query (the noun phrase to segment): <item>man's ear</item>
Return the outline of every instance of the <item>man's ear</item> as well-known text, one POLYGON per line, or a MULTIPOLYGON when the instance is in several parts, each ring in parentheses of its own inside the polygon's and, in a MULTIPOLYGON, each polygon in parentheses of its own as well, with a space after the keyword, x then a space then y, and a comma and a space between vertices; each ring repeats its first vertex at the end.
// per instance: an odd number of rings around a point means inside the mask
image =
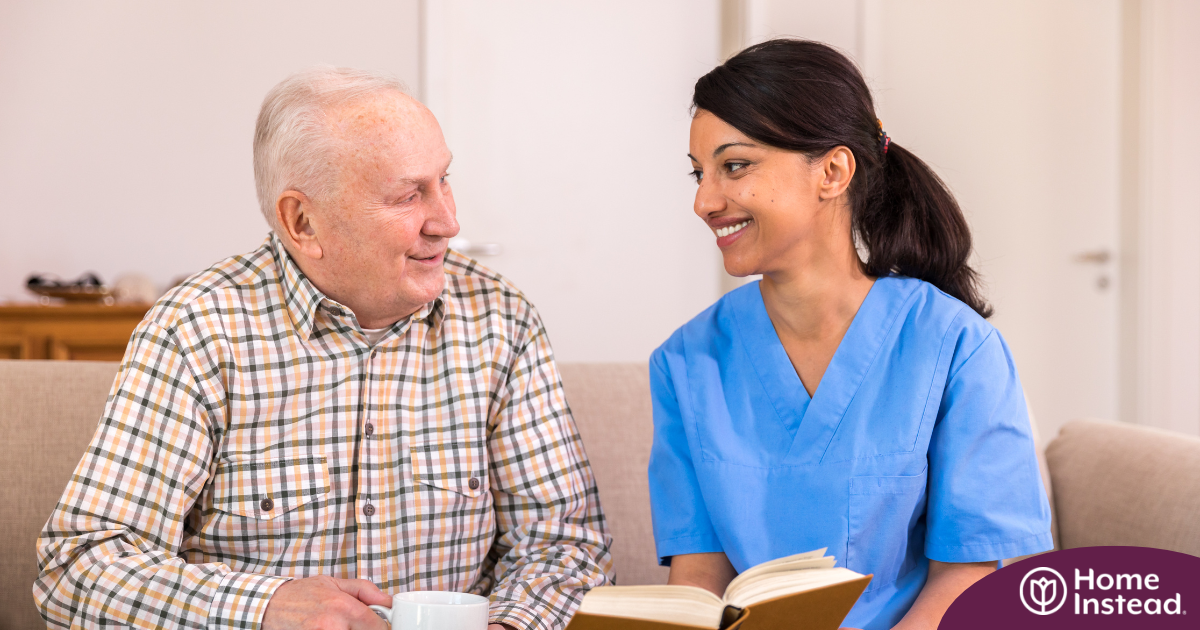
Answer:
POLYGON ((305 194, 294 190, 288 190, 279 195, 276 205, 276 219, 280 232, 279 236, 293 247, 289 248, 313 259, 322 259, 323 252, 316 229, 312 222, 313 216, 313 204, 305 194))
POLYGON ((856 169, 856 162, 853 154, 846 146, 838 146, 828 152, 821 160, 821 167, 823 176, 819 186, 819 196, 821 200, 829 200, 841 196, 848 188, 856 169))

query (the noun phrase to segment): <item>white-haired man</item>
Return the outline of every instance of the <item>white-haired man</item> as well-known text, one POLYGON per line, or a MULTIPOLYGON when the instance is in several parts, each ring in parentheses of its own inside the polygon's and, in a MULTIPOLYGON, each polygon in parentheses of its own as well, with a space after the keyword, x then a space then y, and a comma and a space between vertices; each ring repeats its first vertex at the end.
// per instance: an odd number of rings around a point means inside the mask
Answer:
POLYGON ((160 299, 133 335, 97 432, 37 543, 41 573, 33 590, 44 617, 51 626, 335 628, 387 628, 366 605, 391 603, 385 592, 453 589, 491 595, 491 623, 516 628, 561 628, 588 588, 611 581, 610 540, 590 469, 571 417, 542 323, 533 307, 512 284, 446 247, 459 228, 447 173, 451 158, 436 118, 393 80, 348 69, 320 68, 288 78, 267 95, 259 117, 253 150, 259 199, 273 233, 257 251, 228 259, 191 278, 160 299))

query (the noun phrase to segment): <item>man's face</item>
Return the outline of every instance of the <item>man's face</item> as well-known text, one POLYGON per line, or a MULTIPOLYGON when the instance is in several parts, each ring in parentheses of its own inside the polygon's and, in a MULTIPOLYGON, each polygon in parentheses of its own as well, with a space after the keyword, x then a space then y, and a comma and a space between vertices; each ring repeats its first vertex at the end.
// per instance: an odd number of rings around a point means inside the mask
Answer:
POLYGON ((331 193, 318 203, 313 220, 323 253, 322 262, 327 294, 351 308, 364 328, 387 326, 436 298, 444 286, 443 259, 449 239, 459 233, 455 205, 447 177, 451 156, 435 117, 424 107, 405 95, 386 93, 349 104, 328 114, 334 148, 330 157, 335 167, 331 193))

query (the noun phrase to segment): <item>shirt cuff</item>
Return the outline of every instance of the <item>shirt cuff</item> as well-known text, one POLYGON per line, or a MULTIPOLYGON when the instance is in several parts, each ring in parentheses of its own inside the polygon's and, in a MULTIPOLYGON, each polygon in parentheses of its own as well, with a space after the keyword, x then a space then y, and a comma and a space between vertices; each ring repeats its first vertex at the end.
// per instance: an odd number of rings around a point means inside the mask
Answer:
POLYGON ((996 561, 1047 551, 1053 548, 1053 541, 1051 533, 1047 532, 1022 539, 993 543, 952 546, 935 544, 926 547, 925 554, 929 559, 944 562, 962 563, 973 562, 996 561))
POLYGON ((260 628, 268 602, 278 588, 292 578, 230 572, 222 578, 210 607, 206 626, 208 630, 243 628, 255 629, 260 628))
POLYGON ((493 602, 489 610, 489 623, 505 624, 519 630, 552 630, 532 607, 516 602, 506 601, 504 602, 493 602))
POLYGON ((669 539, 656 541, 656 548, 659 566, 670 566, 670 560, 671 556, 700 553, 722 552, 724 550, 715 534, 710 532, 692 535, 679 536, 669 539))

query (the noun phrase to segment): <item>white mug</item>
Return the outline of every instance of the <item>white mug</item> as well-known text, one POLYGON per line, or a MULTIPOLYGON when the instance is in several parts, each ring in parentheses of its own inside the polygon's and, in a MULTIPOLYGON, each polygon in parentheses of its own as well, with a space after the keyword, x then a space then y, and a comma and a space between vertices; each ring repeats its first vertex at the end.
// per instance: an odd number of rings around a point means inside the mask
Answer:
POLYGON ((482 596, 464 593, 444 591, 413 591, 394 595, 391 608, 375 605, 369 606, 396 630, 486 630, 488 623, 489 600, 482 596))

